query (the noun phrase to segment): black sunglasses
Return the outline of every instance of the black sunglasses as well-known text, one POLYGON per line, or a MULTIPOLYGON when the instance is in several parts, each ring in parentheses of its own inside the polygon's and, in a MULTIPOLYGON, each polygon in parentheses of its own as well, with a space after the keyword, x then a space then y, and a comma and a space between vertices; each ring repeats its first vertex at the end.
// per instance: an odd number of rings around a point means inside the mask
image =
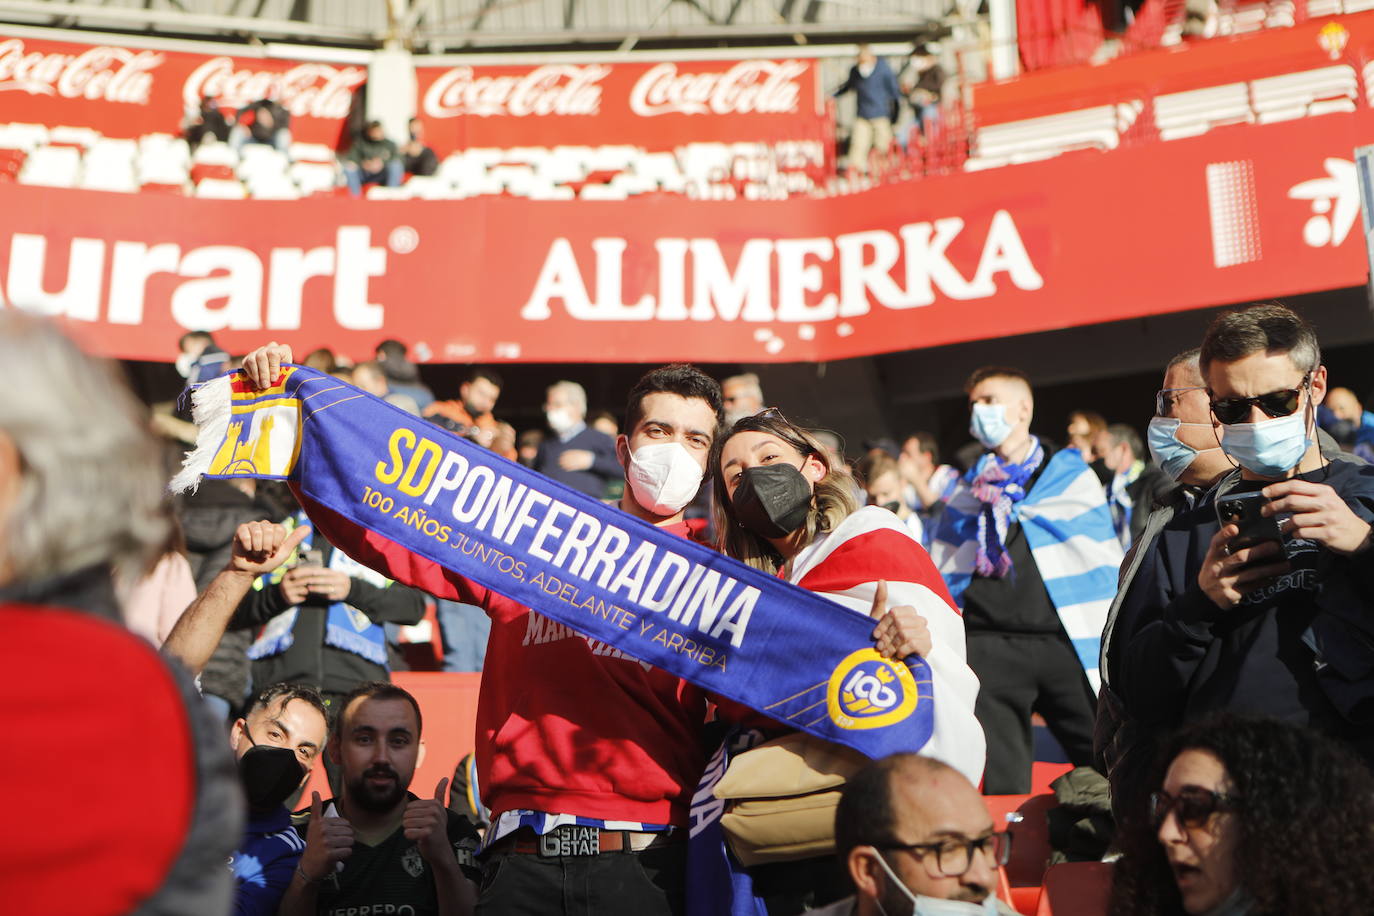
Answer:
POLYGON ((1183 827, 1195 829, 1204 827, 1214 813, 1235 810, 1239 801, 1239 797, 1195 787, 1185 787, 1176 797, 1162 791, 1152 792, 1149 798, 1149 816, 1152 827, 1157 830, 1167 818, 1170 812, 1174 812, 1183 827))
POLYGON ((1173 407, 1179 401, 1179 395, 1175 393, 1197 390, 1205 390, 1204 386, 1187 386, 1183 387, 1160 389, 1155 395, 1156 416, 1168 418, 1172 416, 1173 407))
POLYGON ((1289 416, 1297 410, 1301 397, 1302 390, 1307 387, 1310 376, 1305 375, 1298 388, 1277 390, 1253 397, 1234 397, 1211 400, 1210 405, 1213 413, 1220 422, 1227 425, 1243 423, 1248 420, 1253 406, 1257 406, 1270 418, 1289 416))

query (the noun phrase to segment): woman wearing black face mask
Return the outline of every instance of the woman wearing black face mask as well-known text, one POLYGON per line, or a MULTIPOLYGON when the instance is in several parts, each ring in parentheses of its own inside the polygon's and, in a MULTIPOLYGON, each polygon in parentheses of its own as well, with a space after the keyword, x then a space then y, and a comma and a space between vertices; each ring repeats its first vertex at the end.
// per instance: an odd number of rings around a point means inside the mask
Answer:
MULTIPOLYGON (((788 422, 773 408, 739 421, 714 444, 708 464, 713 480, 719 550, 749 565, 826 596, 857 613, 880 617, 873 633, 876 651, 897 659, 918 653, 931 666, 935 704, 934 734, 919 751, 951 764, 975 784, 980 781, 985 757, 985 738, 973 712, 979 682, 966 663, 963 623, 941 577, 925 551, 893 513, 879 506, 857 507, 849 469, 832 466, 821 444, 807 431, 788 422)), ((750 868, 757 894, 765 899, 771 916, 820 905, 851 893, 828 857, 750 868)), ((783 725, 724 703, 722 713, 774 738, 790 731, 783 725)), ((817 671, 818 682, 830 673, 817 671)))

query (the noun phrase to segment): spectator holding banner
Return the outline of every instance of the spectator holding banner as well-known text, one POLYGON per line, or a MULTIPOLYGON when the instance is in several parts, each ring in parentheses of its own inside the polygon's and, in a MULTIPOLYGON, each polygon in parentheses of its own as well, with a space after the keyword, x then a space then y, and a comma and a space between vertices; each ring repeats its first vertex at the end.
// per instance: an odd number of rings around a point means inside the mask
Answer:
MULTIPOLYGON (((726 554, 824 596, 860 614, 878 617, 873 633, 879 653, 896 660, 919 654, 931 668, 935 696, 934 731, 920 753, 947 762, 975 784, 983 775, 984 733, 973 712, 979 682, 966 663, 963 625, 955 605, 925 550, 893 513, 877 505, 860 509, 853 497, 853 481, 845 464, 837 463, 815 436, 785 419, 775 408, 738 421, 713 449, 711 461, 720 548, 726 554)), ((831 858, 810 858, 752 869, 756 893, 768 901, 769 912, 799 912, 803 908, 829 903, 844 895, 843 867, 831 858)), ((789 731, 774 722, 749 721, 772 737, 789 731)))

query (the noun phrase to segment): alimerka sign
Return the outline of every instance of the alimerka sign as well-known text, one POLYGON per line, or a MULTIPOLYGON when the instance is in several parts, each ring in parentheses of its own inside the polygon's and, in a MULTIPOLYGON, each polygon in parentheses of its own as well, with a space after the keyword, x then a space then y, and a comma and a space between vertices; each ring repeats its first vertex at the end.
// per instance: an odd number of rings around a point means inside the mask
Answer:
POLYGON ((856 195, 776 201, 697 201, 661 194, 616 201, 536 201, 496 196, 447 201, 377 201, 338 199, 220 201, 161 195, 124 195, 0 184, 0 304, 57 315, 94 349, 123 358, 166 359, 182 331, 207 328, 232 352, 272 339, 363 356, 384 336, 405 339, 423 358, 441 361, 817 361, 918 348, 1362 284, 1366 278, 1351 150, 1374 132, 1374 111, 1360 110, 1271 125, 1238 126, 1196 137, 884 187, 856 195))

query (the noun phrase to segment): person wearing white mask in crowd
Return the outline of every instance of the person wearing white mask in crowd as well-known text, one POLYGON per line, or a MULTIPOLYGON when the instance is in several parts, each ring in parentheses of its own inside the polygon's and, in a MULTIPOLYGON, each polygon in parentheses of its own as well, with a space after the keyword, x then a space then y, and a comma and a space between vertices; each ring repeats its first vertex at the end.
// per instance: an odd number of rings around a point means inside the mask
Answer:
POLYGON ((988 749, 984 788, 989 794, 1021 794, 1030 791, 1033 751, 1032 712, 1039 712, 1074 766, 1091 764, 1099 639, 1123 554, 1100 481, 1075 449, 1056 450, 1029 431, 1035 406, 1028 378, 1015 368, 987 367, 974 372, 966 385, 971 415, 970 432, 987 450, 956 487, 935 527, 929 551, 961 609, 967 634, 967 658, 981 684, 976 711, 987 737, 988 749))
POLYGON ((1222 454, 1235 465, 1190 510, 1178 512, 1142 549, 1111 633, 1111 686, 1139 731, 1161 733, 1210 712, 1224 710, 1267 715, 1312 727, 1346 741, 1368 761, 1374 761, 1374 737, 1365 711, 1373 698, 1374 626, 1368 622, 1374 597, 1374 565, 1369 562, 1370 530, 1374 515, 1374 469, 1361 462, 1330 459, 1319 445, 1314 416, 1326 393, 1327 377, 1314 331, 1299 315, 1278 304, 1265 304, 1220 315, 1209 328, 1198 358, 1222 454))
POLYGON ((559 381, 547 389, 544 411, 549 428, 554 435, 541 441, 533 467, 536 471, 595 498, 604 498, 609 483, 620 479, 623 473, 612 437, 586 425, 587 400, 585 390, 579 384, 569 381, 559 381))
POLYGON ((894 754, 870 763, 848 780, 836 810, 836 850, 856 889, 855 895, 811 912, 812 916, 1011 916, 1017 912, 997 898, 998 868, 1007 863, 1012 843, 1008 832, 998 832, 976 788, 955 769, 933 758, 912 754, 894 754))

